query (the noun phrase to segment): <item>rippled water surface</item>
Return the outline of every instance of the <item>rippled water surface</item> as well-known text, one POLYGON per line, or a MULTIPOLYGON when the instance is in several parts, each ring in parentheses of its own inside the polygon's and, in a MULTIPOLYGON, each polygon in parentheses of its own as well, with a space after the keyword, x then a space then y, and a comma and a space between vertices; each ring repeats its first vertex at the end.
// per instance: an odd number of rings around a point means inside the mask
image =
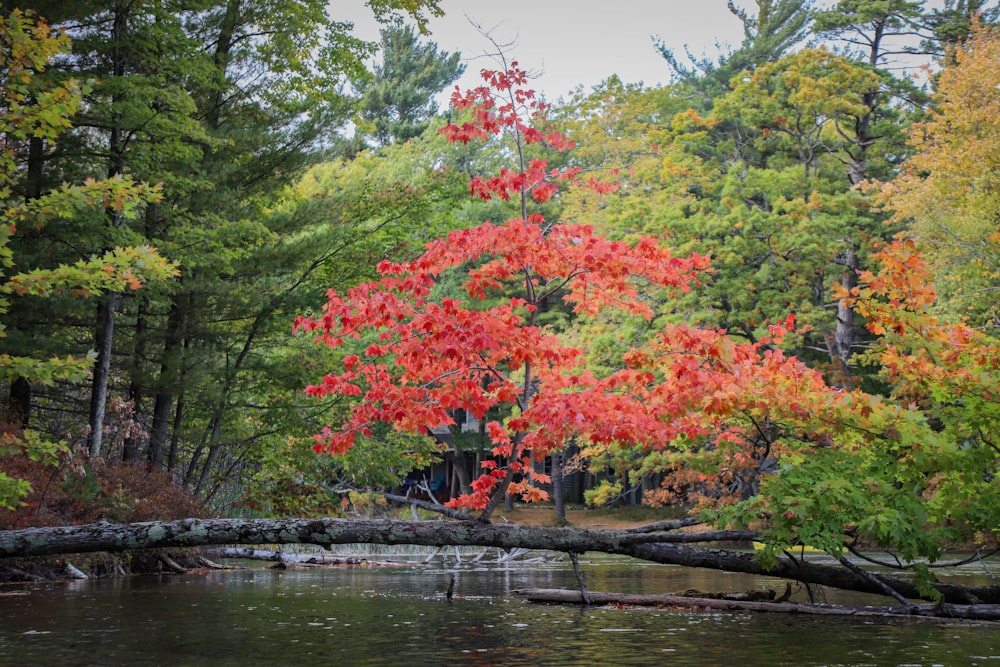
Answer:
MULTIPOLYGON (((438 561, 430 566, 362 567, 277 571, 260 569, 177 576, 151 576, 0 588, 0 664, 5 665, 585 665, 721 665, 741 667, 791 665, 1000 665, 1000 626, 939 624, 924 622, 730 612, 689 612, 536 605, 524 602, 512 591, 528 587, 576 587, 569 563, 535 563, 500 566, 438 561), (455 599, 447 601, 444 594, 453 573, 457 575, 455 599)), ((659 593, 695 588, 724 591, 766 587, 783 589, 784 582, 590 556, 581 560, 590 590, 659 593)))

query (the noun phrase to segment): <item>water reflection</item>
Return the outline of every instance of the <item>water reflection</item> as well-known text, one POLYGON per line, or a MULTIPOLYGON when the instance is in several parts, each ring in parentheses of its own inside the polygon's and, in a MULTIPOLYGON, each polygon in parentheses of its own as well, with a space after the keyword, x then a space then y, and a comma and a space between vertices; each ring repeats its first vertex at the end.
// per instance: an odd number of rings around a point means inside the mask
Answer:
MULTIPOLYGON (((568 563, 497 565, 438 563, 428 566, 215 572, 194 576, 138 577, 1 589, 3 593, 27 591, 27 596, 0 595, 0 665, 322 665, 581 665, 768 665, 1000 665, 1000 637, 995 626, 943 625, 915 622, 737 613, 704 613, 531 605, 511 594, 524 587, 575 587, 575 577, 568 563), (456 597, 449 603, 444 594, 453 573, 457 575, 456 597)), ((608 558, 594 558, 582 561, 590 589, 638 593, 659 593, 695 588, 706 590, 743 590, 763 587, 784 588, 784 582, 608 558)))

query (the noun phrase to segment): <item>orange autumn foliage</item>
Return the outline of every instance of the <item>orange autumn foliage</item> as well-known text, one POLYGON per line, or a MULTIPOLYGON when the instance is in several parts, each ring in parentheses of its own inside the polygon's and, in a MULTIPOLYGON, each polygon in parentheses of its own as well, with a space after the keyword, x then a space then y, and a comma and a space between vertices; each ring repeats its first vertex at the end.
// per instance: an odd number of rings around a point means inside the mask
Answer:
POLYGON ((934 102, 926 121, 913 125, 909 140, 912 153, 902 165, 899 176, 886 183, 870 185, 884 209, 892 215, 892 221, 907 224, 909 237, 918 243, 951 312, 970 319, 975 325, 994 323, 998 313, 995 299, 983 298, 984 293, 995 292, 1000 271, 1000 230, 997 225, 1000 209, 1000 77, 1000 28, 974 22, 969 39, 951 53, 951 63, 937 75, 934 102))

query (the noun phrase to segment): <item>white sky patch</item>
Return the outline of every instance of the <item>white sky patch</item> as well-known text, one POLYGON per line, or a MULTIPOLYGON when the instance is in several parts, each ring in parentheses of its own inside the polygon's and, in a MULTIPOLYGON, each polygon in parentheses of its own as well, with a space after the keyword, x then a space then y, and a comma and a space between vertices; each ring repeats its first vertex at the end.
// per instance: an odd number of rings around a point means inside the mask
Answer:
MULTIPOLYGON (((443 51, 461 52, 468 69, 458 84, 463 89, 481 84, 480 69, 497 69, 496 63, 482 55, 495 50, 472 23, 480 24, 501 45, 513 43, 506 51, 509 60, 517 60, 522 68, 538 74, 532 86, 552 101, 582 85, 585 91, 616 74, 626 83, 644 83, 648 88, 669 82, 671 69, 654 45, 654 38, 661 40, 682 57, 686 46, 695 55, 717 56, 716 42, 738 47, 743 37, 741 22, 728 11, 725 0, 618 0, 610 3, 587 0, 506 0, 497 3, 480 0, 443 0, 439 3, 447 15, 430 20, 430 39, 443 51)), ((356 36, 377 42, 379 26, 362 0, 330 0, 333 19, 354 21, 356 36)))
MULTIPOLYGON (((463 90, 482 84, 481 69, 498 69, 500 65, 486 54, 496 53, 489 40, 477 30, 476 25, 489 32, 497 43, 504 46, 508 61, 517 61, 522 68, 535 75, 530 87, 550 101, 555 101, 582 85, 584 93, 614 74, 626 83, 644 83, 648 88, 670 83, 671 69, 654 44, 662 41, 684 64, 688 64, 685 49, 695 56, 715 61, 720 53, 728 53, 740 46, 744 36, 742 23, 727 9, 726 0, 507 0, 439 0, 446 16, 430 19, 428 40, 436 42, 441 51, 460 52, 468 68, 457 84, 463 90)), ((380 26, 362 0, 329 0, 329 10, 335 20, 353 21, 357 37, 378 42, 380 26)), ((921 85, 925 80, 918 67, 928 59, 898 57, 890 66, 901 76, 905 66, 921 85)), ((452 86, 438 97, 439 107, 448 108, 452 86)), ((755 0, 735 0, 736 6, 755 12, 755 0)), ((926 0, 926 9, 943 7, 943 0, 926 0)), ((830 7, 835 0, 815 0, 814 7, 830 7)))

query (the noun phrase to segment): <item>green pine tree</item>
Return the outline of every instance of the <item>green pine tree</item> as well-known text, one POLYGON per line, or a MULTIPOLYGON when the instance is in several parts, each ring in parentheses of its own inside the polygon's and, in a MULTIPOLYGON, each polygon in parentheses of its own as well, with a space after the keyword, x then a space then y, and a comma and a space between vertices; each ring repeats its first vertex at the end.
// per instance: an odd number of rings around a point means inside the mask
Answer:
POLYGON ((361 132, 379 147, 405 141, 421 134, 439 109, 435 96, 460 77, 466 68, 460 61, 460 54, 439 51, 435 42, 421 43, 417 32, 410 26, 389 26, 381 31, 380 47, 382 59, 374 68, 374 77, 359 80, 355 85, 361 97, 360 110, 361 132))

